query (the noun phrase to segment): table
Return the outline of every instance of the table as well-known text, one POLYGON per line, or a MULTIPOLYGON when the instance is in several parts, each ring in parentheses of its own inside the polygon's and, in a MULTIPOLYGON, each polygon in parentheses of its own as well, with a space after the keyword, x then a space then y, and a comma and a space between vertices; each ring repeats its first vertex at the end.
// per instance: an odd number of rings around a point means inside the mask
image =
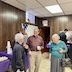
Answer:
MULTIPOLYGON (((6 51, 2 51, 1 53, 0 51, 0 57, 3 56, 9 57, 8 58, 11 62, 12 58, 12 54, 7 54, 7 52, 6 51)), ((29 67, 29 55, 27 51, 26 53, 26 69, 30 68, 29 67)))
POLYGON ((0 51, 0 56, 4 56, 8 57, 8 59, 12 60, 12 54, 7 54, 7 52, 6 51, 2 51, 1 53, 0 51))
POLYGON ((7 60, 0 62, 0 72, 5 72, 9 69, 10 65, 10 60, 8 58, 7 60))

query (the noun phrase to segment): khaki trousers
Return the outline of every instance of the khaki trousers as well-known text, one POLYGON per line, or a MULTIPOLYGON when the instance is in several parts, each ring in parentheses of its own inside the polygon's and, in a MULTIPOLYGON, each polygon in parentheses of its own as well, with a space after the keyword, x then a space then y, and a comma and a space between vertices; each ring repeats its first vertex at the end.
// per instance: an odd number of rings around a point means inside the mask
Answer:
POLYGON ((29 72, 38 72, 39 70, 39 68, 41 60, 41 51, 32 51, 32 55, 30 57, 30 65, 29 72))

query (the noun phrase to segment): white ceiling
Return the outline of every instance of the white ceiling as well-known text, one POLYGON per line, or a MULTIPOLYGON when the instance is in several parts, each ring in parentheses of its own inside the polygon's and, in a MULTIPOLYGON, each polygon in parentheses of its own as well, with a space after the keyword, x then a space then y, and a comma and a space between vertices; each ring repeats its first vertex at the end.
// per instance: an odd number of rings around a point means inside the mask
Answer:
POLYGON ((28 12, 38 17, 49 17, 54 16, 67 15, 72 14, 72 7, 71 9, 72 5, 72 0, 0 0, 11 5, 20 9, 28 12), (56 4, 60 5, 60 6, 63 11, 63 13, 53 14, 49 12, 49 11, 45 9, 45 6, 53 5, 57 5, 56 4))

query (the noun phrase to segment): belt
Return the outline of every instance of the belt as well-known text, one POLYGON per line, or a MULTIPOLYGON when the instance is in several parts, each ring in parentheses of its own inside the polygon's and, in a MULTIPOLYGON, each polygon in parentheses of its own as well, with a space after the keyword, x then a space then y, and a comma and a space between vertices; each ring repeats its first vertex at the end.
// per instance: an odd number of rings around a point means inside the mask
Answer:
POLYGON ((38 50, 30 50, 33 51, 40 51, 38 50))

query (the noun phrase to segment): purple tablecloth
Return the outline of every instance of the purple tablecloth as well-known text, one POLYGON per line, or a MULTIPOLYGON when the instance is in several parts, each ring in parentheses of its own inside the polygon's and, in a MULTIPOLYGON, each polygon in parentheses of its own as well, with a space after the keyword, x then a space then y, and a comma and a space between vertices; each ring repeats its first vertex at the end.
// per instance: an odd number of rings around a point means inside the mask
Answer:
MULTIPOLYGON (((11 60, 12 58, 12 54, 7 54, 6 51, 2 51, 1 53, 0 51, 0 56, 4 56, 9 57, 7 58, 11 60)), ((27 51, 26 53, 26 69, 30 68, 29 67, 29 55, 27 51)))
POLYGON ((2 51, 1 53, 0 51, 0 56, 4 56, 9 57, 7 58, 11 60, 12 58, 12 54, 7 54, 7 52, 6 51, 2 51))
POLYGON ((2 62, 0 62, 0 72, 5 72, 9 69, 10 65, 10 60, 6 60, 2 62))

